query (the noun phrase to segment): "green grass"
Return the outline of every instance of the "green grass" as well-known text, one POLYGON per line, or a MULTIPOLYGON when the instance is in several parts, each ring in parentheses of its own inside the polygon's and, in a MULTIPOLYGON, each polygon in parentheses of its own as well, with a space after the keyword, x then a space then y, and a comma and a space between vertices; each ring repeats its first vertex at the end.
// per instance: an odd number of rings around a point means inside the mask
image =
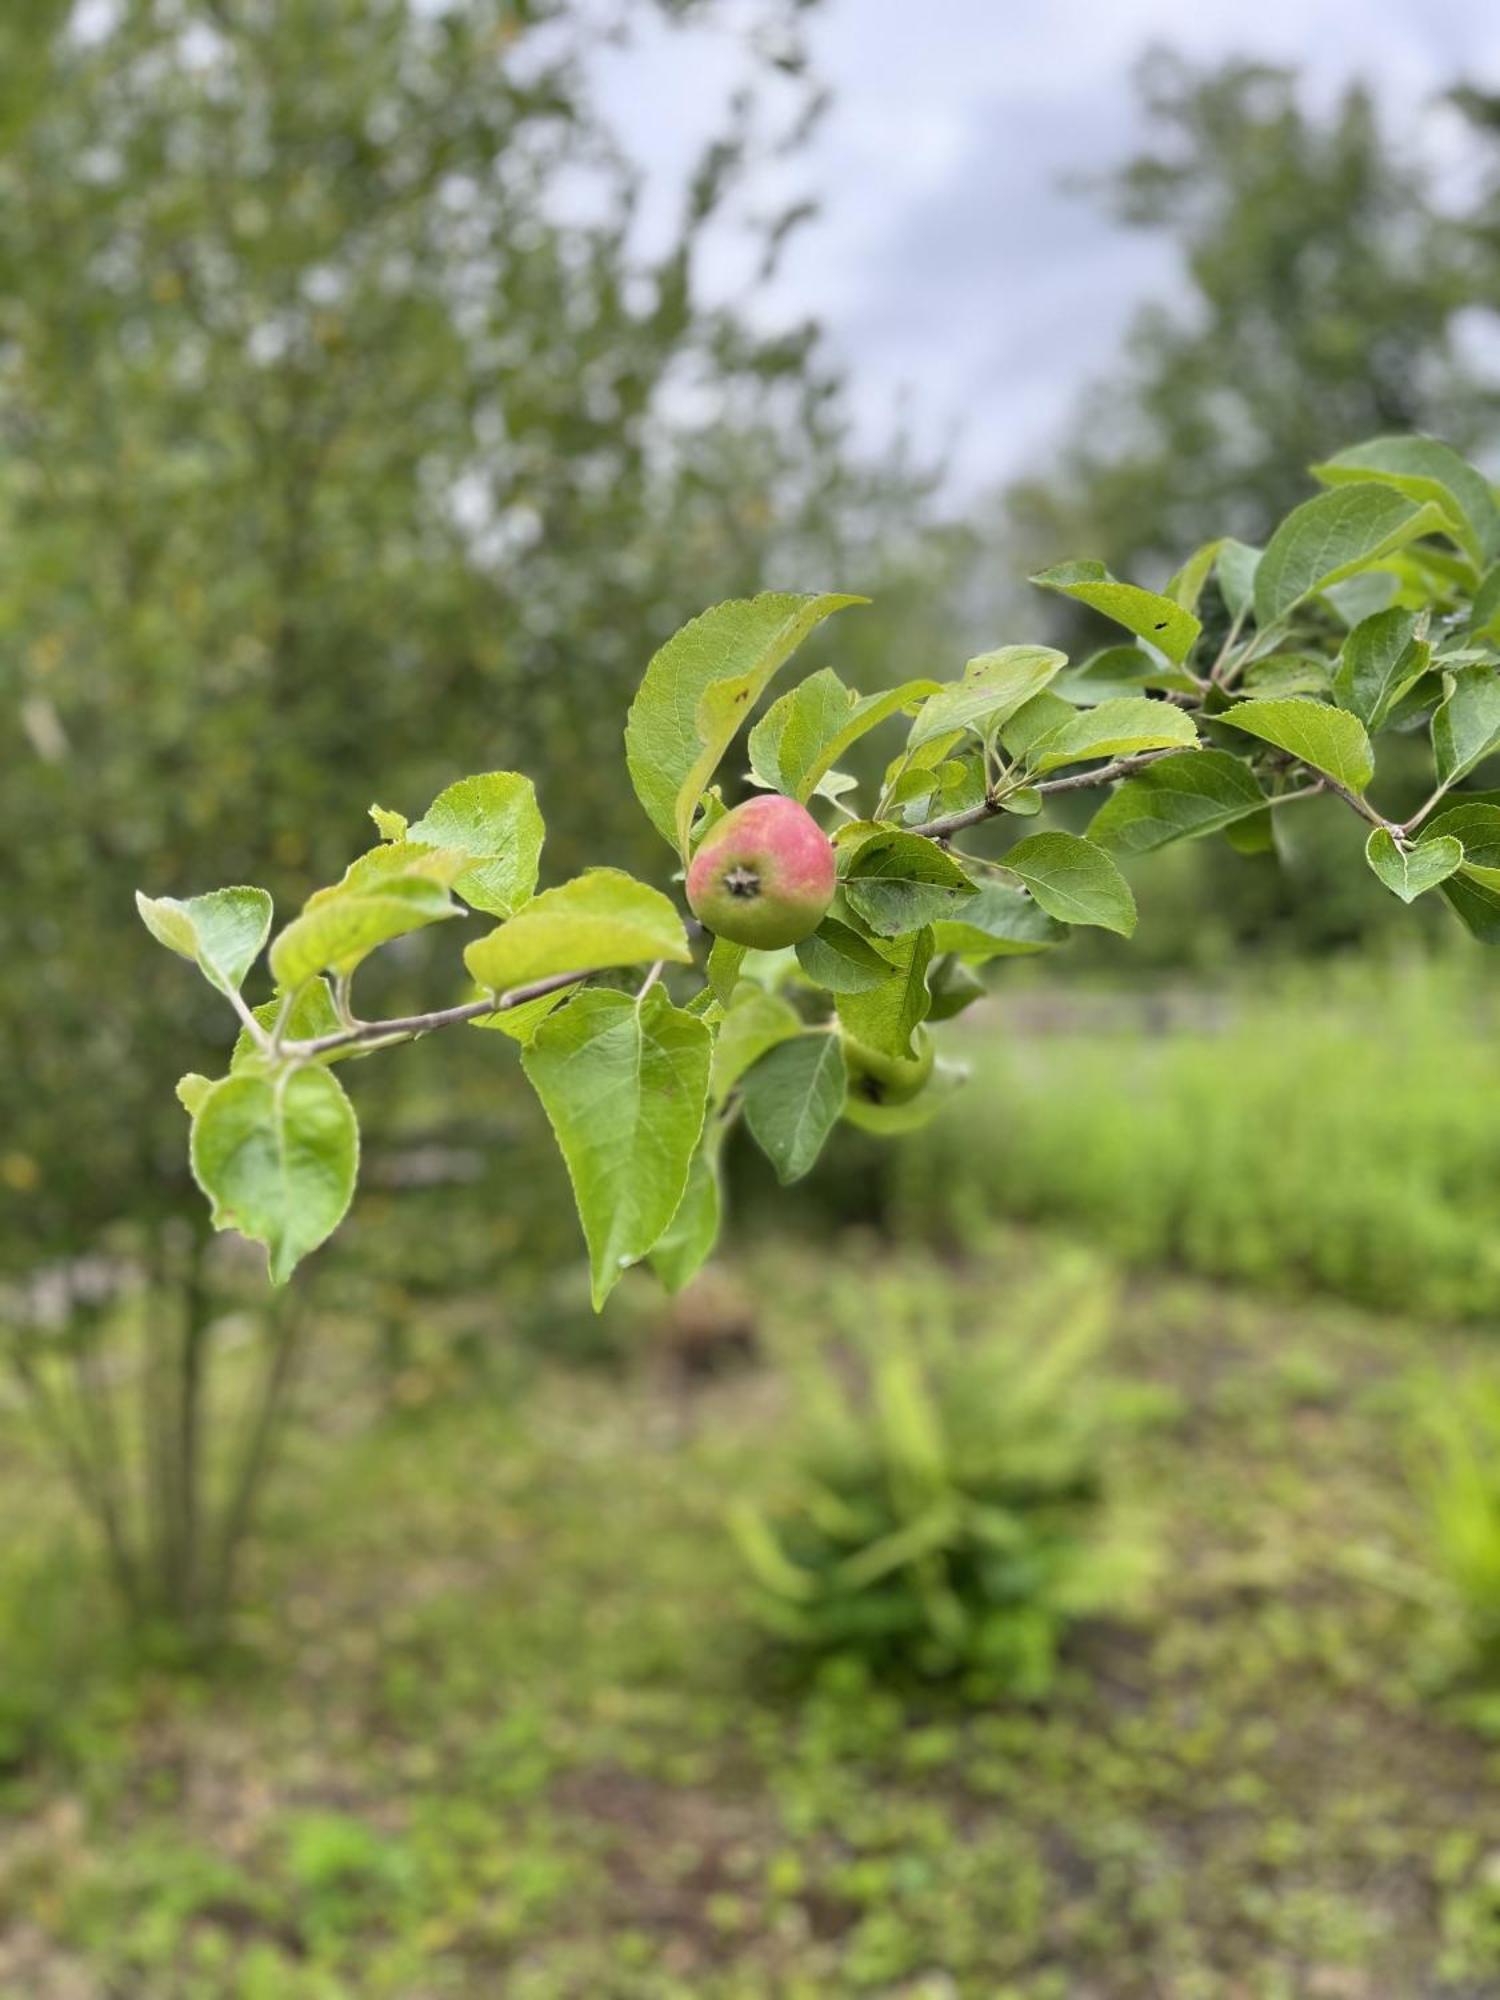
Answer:
POLYGON ((1138 1268, 1170 1266, 1283 1292, 1320 1288, 1381 1310, 1485 1321, 1500 1318, 1500 995, 1480 965, 1354 963, 1282 973, 1267 987, 1244 982, 1222 995, 1185 993, 1179 1005, 1067 990, 1036 994, 967 1032, 950 1031, 948 1046, 974 1059, 975 1081, 934 1126, 891 1156, 901 1219, 924 1235, 960 1241, 1000 1217, 1067 1223, 1138 1268))
MULTIPOLYGON (((1487 1745, 1446 1714, 1424 1685, 1438 1655, 1413 1510, 1398 1470, 1412 1356, 1463 1366, 1483 1343, 1324 1306, 1288 1311, 1184 1281, 1134 1284, 1119 1303, 1107 1362, 1180 1413, 1134 1436, 1117 1478, 1160 1553, 1153 1599, 1139 1622, 1085 1626, 1046 1706, 878 1685, 847 1664, 795 1675, 758 1636, 722 1511, 734 1493, 770 1491, 780 1476, 790 1370, 759 1365, 696 1388, 675 1375, 643 1324, 640 1359, 620 1374, 545 1366, 507 1389, 376 1422, 346 1347, 328 1343, 235 1662, 217 1683, 125 1667, 57 1542, 67 1514, 14 1424, 0 1436, 0 1508, 30 1525, 2 1556, 5 1684, 14 1694, 0 1799, 0 1993, 8 2000, 814 2000, 845 1993, 976 2000, 1213 2000, 1475 1995, 1500 1991, 1500 1778, 1487 1745), (48 1560, 58 1561, 45 1640, 27 1615, 48 1560)), ((965 1321, 1004 1325, 1007 1297, 1052 1261, 1043 1243, 988 1239, 963 1266, 883 1256, 864 1238, 836 1243, 833 1275, 782 1245, 764 1254, 763 1344, 785 1357, 806 1348, 851 1272, 941 1284, 965 1321)))

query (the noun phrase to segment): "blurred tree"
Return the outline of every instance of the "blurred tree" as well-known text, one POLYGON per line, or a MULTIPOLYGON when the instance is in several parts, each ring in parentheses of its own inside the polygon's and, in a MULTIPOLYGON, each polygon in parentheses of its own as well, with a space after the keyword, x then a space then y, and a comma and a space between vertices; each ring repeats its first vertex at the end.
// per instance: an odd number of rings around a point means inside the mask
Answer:
MULTIPOLYGON (((163 1105, 162 1076, 223 1063, 216 1009, 189 1014, 188 991, 134 919, 132 888, 187 894, 231 879, 265 882, 284 913, 341 863, 379 771, 390 805, 417 812, 458 769, 535 769, 553 834, 549 867, 627 855, 650 836, 616 772, 628 692, 655 643, 714 596, 870 574, 896 520, 905 534, 920 482, 850 470, 837 389, 807 328, 767 338, 697 296, 694 261, 705 231, 741 204, 766 158, 797 146, 819 105, 797 38, 803 0, 763 0, 748 16, 745 87, 686 182, 673 241, 650 256, 639 248, 640 179, 595 107, 587 58, 600 31, 720 10, 636 0, 601 10, 541 0, 104 0, 9 10, 0 22, 0 668, 20 730, 6 754, 7 859, 0 982, 0 1274, 50 1268, 44 1302, 78 1368, 57 1418, 88 1481, 112 1452, 93 1399, 92 1326, 119 1298, 84 1251, 114 1248, 172 1409, 155 1417, 156 1541, 140 1590, 189 1602, 204 1342, 214 1311, 198 1200, 184 1205, 180 1116, 163 1105)), ((785 211, 758 225, 770 261, 796 216, 785 211)), ((25 1334, 40 1294, 16 1288, 8 1313, 25 1334)), ((131 1494, 110 1501, 128 1536, 131 1494)))
MULTIPOLYGON (((1107 183, 1106 200, 1127 226, 1170 234, 1180 253, 1184 284, 1178 301, 1144 307, 1129 333, 1123 370, 1088 393, 1051 470, 1006 494, 1009 529, 1031 566, 1080 549, 1145 579, 1164 577, 1207 532, 1229 532, 1253 544, 1307 491, 1306 466, 1353 440, 1395 430, 1431 430, 1472 451, 1494 431, 1496 394, 1467 367, 1457 335, 1459 316, 1478 302, 1475 238, 1464 217, 1442 212, 1424 170, 1391 138, 1366 88, 1352 85, 1326 119, 1303 106, 1295 72, 1240 60, 1207 72, 1161 50, 1143 61, 1137 82, 1155 142, 1107 183)), ((1500 281, 1492 250, 1489 287, 1500 281)))
MULTIPOLYGON (((1206 537, 1228 532, 1255 546, 1310 489, 1306 467, 1358 439, 1411 428, 1438 433, 1472 454, 1495 436, 1500 396, 1465 336, 1464 316, 1500 302, 1500 239, 1493 208, 1450 212, 1438 202, 1429 175, 1384 126, 1368 90, 1353 84, 1326 115, 1305 106, 1295 71, 1242 60, 1205 70, 1161 49, 1144 58, 1136 78, 1153 143, 1104 184, 1105 201, 1126 226, 1167 234, 1178 250, 1184 284, 1172 304, 1149 303, 1131 325, 1120 370, 1088 390, 1047 471, 1010 486, 1000 498, 1001 575, 1013 579, 1076 552, 1138 581, 1159 584, 1206 537)), ((1244 860, 1209 842, 1143 888, 1145 949, 1132 958, 1133 970, 1198 961, 1210 906, 1214 934, 1243 949, 1336 950, 1390 925, 1395 907, 1366 870, 1347 868, 1347 831, 1328 815, 1328 837, 1244 860)), ((1109 642, 1114 630, 1087 613, 1052 606, 1049 616, 1059 643, 1078 653, 1109 642)), ((1474 124, 1500 124, 1493 102, 1458 93, 1474 124)), ((1073 959, 1083 971, 1109 948, 1091 940, 1073 959)), ((1209 621, 1228 622, 1213 588, 1201 607, 1209 621)), ((1387 751, 1388 778, 1401 783, 1399 743, 1387 751)), ((1444 921, 1437 909, 1421 913, 1430 930, 1444 921)))

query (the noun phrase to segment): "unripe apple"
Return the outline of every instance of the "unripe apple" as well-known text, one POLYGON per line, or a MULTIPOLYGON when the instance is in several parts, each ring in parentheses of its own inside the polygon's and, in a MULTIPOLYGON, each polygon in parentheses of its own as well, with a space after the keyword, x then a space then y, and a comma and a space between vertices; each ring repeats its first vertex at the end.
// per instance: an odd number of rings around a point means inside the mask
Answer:
POLYGON ((758 949, 778 949, 798 943, 815 931, 829 908, 836 884, 836 859, 830 841, 804 806, 780 794, 763 794, 729 811, 703 838, 688 869, 686 887, 688 905, 707 929, 726 941, 758 949))
POLYGON ((907 1059, 871 1047, 846 1034, 843 1038, 851 1098, 876 1105, 899 1105, 909 1102, 922 1090, 932 1073, 935 1057, 934 1042, 925 1027, 919 1026, 913 1032, 912 1043, 915 1053, 907 1059))

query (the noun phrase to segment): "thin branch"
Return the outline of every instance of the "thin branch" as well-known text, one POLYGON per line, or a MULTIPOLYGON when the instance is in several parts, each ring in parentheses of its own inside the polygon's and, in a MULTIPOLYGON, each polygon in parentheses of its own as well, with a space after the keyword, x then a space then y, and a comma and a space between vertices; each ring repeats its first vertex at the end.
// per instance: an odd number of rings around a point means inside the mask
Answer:
MULTIPOLYGON (((1065 792, 1108 784, 1135 773, 1172 751, 1158 750, 1120 758, 1097 768, 1056 779, 1044 780, 1030 788, 1044 794, 1065 792)), ((914 827, 909 830, 921 837, 944 839, 956 832, 994 817, 1005 811, 1006 796, 990 794, 978 805, 914 827)))
POLYGON ((585 971, 567 971, 494 995, 452 1007, 383 1021, 359 1023, 348 1029, 308 1040, 283 1042, 281 1054, 302 1062, 336 1049, 359 1044, 409 1039, 449 1026, 506 1011, 576 984, 591 975, 585 971))
POLYGON ((1327 788, 1339 796, 1373 827, 1384 829, 1395 837, 1404 831, 1399 825, 1388 820, 1365 800, 1330 776, 1324 775, 1327 788))
POLYGON ((1249 608, 1247 604, 1234 616, 1220 650, 1211 666, 1208 679, 1210 685, 1215 684, 1227 685, 1230 659, 1241 632, 1249 608))
POLYGON ((263 1053, 270 1053, 272 1049, 272 1039, 238 991, 231 986, 227 986, 222 989, 255 1046, 263 1053))
POLYGON ((1439 784, 1427 800, 1404 822, 1399 831, 1404 834, 1410 834, 1424 821, 1447 794, 1454 780, 1450 778, 1439 784))

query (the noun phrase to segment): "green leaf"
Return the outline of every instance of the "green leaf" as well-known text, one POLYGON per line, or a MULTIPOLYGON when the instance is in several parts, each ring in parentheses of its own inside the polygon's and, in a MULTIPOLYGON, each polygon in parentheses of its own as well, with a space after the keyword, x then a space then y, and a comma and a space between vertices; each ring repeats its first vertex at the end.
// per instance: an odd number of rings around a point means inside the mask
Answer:
POLYGON ((941 1021, 953 1018, 987 995, 988 990, 966 959, 950 952, 935 964, 929 976, 930 1000, 928 1020, 941 1021))
POLYGON ((710 990, 721 1005, 728 1006, 740 976, 747 950, 745 946, 715 937, 710 947, 706 965, 706 974, 710 990))
POLYGON ((835 1006, 840 1022, 856 1040, 873 1049, 905 1059, 913 1057, 912 1031, 926 1019, 931 1001, 925 977, 933 954, 933 933, 930 927, 887 943, 880 948, 892 967, 890 978, 867 993, 836 995, 835 1006))
POLYGON ((832 1128, 843 1111, 847 1090, 847 1076, 841 1042, 835 1034, 819 1031, 801 1034, 772 1048, 743 1076, 741 1088, 747 1126, 785 1186, 801 1178, 812 1168, 832 1128))
POLYGON ((1456 839, 1464 846, 1464 860, 1459 870, 1441 884, 1441 892, 1469 931, 1484 943, 1500 943, 1500 807, 1492 794, 1485 800, 1472 799, 1450 807, 1431 820, 1421 842, 1456 839))
POLYGON ((847 718, 855 696, 832 668, 824 668, 778 698, 749 732, 748 748, 753 776, 768 788, 794 796, 798 780, 810 769, 822 744, 832 739, 847 718))
POLYGON ((370 850, 353 862, 339 883, 317 891, 271 945, 270 966, 279 988, 292 992, 321 971, 350 974, 369 953, 383 943, 421 927, 462 914, 446 892, 469 861, 464 852, 399 841, 370 850))
POLYGON ((1404 560, 1399 553, 1388 558, 1388 566, 1364 570, 1328 586, 1321 594, 1322 603, 1350 630, 1366 618, 1393 607, 1401 593, 1401 582, 1394 569, 1404 560))
POLYGON ((475 861, 453 883, 456 893, 475 910, 502 917, 511 915, 534 893, 545 830, 531 779, 513 772, 497 772, 462 779, 441 792, 421 819, 408 830, 412 840, 466 851, 475 861))
POLYGON ((1100 927, 1128 937, 1135 930, 1136 908, 1130 888, 1107 852, 1086 838, 1058 831, 1047 831, 1024 838, 1004 854, 1001 864, 1019 876, 1042 909, 1062 923, 1100 927))
POLYGON ((1242 683, 1244 691, 1259 698, 1283 698, 1304 695, 1327 696, 1331 691, 1332 675, 1328 662, 1316 655, 1299 652, 1274 653, 1255 661, 1246 668, 1242 683))
POLYGON ((1426 669, 1432 648, 1414 638, 1416 613, 1402 608, 1390 608, 1363 619, 1349 632, 1340 653, 1332 688, 1338 705, 1356 715, 1369 731, 1378 731, 1395 703, 1426 669))
POLYGON ((1195 613, 1204 587, 1225 545, 1225 538, 1221 537, 1202 544, 1167 583, 1165 595, 1189 613, 1195 613))
POLYGON ((1429 837, 1414 847, 1402 848, 1387 829, 1378 826, 1371 833, 1365 849, 1367 862, 1382 883, 1408 905, 1428 889, 1439 885, 1455 872, 1464 861, 1464 847, 1458 839, 1450 836, 1429 837))
POLYGON ((796 946, 796 955, 806 977, 814 984, 834 993, 853 993, 870 991, 890 977, 890 966, 877 949, 855 930, 829 916, 814 934, 796 946))
POLYGON ((952 915, 957 907, 974 894, 974 886, 957 863, 932 841, 913 834, 891 831, 864 842, 854 855, 841 888, 849 907, 878 934, 889 937, 911 932, 941 916, 952 915))
POLYGON ((1075 668, 1060 674, 1052 684, 1052 691, 1076 707, 1089 707, 1123 696, 1137 695, 1148 687, 1190 692, 1197 686, 1194 678, 1178 669, 1164 667, 1135 644, 1120 644, 1103 649, 1075 668))
POLYGON ((1109 700, 1077 714, 1033 743, 1027 757, 1028 768, 1038 775, 1087 759, 1133 754, 1150 749, 1195 746, 1198 734, 1190 716, 1167 703, 1138 696, 1109 700))
POLYGON ((731 740, 769 682, 809 632, 834 611, 868 601, 858 596, 827 594, 812 596, 765 593, 753 599, 728 601, 704 613, 672 637, 651 659, 629 713, 626 731, 627 765, 636 794, 654 826, 686 860, 689 833, 699 800, 731 740))
POLYGON ((983 752, 976 748, 973 754, 947 759, 925 774, 927 785, 920 783, 924 774, 913 771, 894 787, 889 796, 889 806, 900 805, 902 817, 910 826, 919 827, 934 811, 951 812, 965 810, 981 803, 986 796, 987 778, 983 752), (907 778, 918 781, 909 786, 907 778))
POLYGON ((1072 705, 1049 690, 1044 690, 1027 702, 1003 723, 998 732, 1001 743, 1012 758, 1024 762, 1039 742, 1049 734, 1066 726, 1074 717, 1072 705))
POLYGON ((987 882, 979 887, 974 898, 966 904, 960 917, 933 925, 935 951, 956 954, 971 963, 982 963, 998 957, 1032 955, 1065 941, 1068 929, 1049 915, 1033 897, 1021 889, 999 882, 987 882))
POLYGON ((1253 700, 1242 702, 1214 717, 1214 721, 1235 728, 1283 750, 1356 793, 1362 793, 1373 775, 1374 761, 1366 729, 1356 716, 1310 699, 1292 698, 1277 700, 1253 700))
POLYGON ((1242 759, 1224 751, 1202 750, 1164 757, 1122 783, 1100 807, 1088 829, 1088 838, 1105 847, 1128 853, 1147 853, 1176 841, 1212 834, 1264 807, 1265 795, 1242 759))
POLYGON ((797 961, 794 947, 785 947, 772 950, 750 948, 746 950, 741 970, 741 983, 748 981, 758 985, 767 992, 777 992, 796 969, 797 961))
POLYGON ((1500 805, 1496 802, 1500 795, 1492 793, 1483 798, 1462 799, 1448 806, 1429 823, 1422 836, 1423 841, 1442 838, 1457 838, 1465 848, 1465 873, 1500 871, 1500 805))
POLYGON ((777 700, 751 732, 748 747, 754 774, 766 785, 806 803, 846 751, 864 734, 917 700, 941 690, 934 680, 915 680, 862 699, 849 689, 832 669, 823 669, 777 700))
POLYGON ((1231 537, 1225 537, 1220 548, 1215 567, 1219 589, 1232 618, 1243 619, 1252 609, 1256 575, 1263 551, 1231 537))
POLYGON ((1434 504, 1442 513, 1445 526, 1477 567, 1482 567, 1500 543, 1500 517, 1486 479, 1451 446, 1433 438, 1409 434, 1377 438, 1347 450, 1311 469, 1313 476, 1331 487, 1353 481, 1379 481, 1415 504, 1434 504))
POLYGON ((769 1050, 801 1033, 804 1025, 794 1008, 785 1000, 748 981, 737 990, 720 1024, 713 1052, 711 1076, 711 1095, 715 1104, 722 1104, 747 1070, 769 1050))
POLYGON ((1196 616, 1176 600, 1114 578, 1101 561, 1073 561, 1044 570, 1029 579, 1034 584, 1083 603, 1145 639, 1178 665, 1189 656, 1202 628, 1196 616))
POLYGON ((311 1065, 272 1079, 250 1074, 233 1075, 217 1083, 198 1106, 192 1129, 190 1155, 193 1175, 211 1203, 215 1228, 231 1228, 266 1246, 272 1283, 283 1284, 299 1261, 332 1233, 348 1209, 358 1173, 358 1128, 349 1099, 327 1069, 311 1065))
POLYGON ((1500 943, 1500 887, 1492 886, 1481 878, 1473 878, 1461 869, 1441 885, 1441 893, 1471 934, 1482 942, 1490 944, 1500 943))
MULTIPOLYGON (((308 982, 294 994, 283 1030, 284 1040, 311 1040, 340 1031, 344 1025, 339 1018, 328 982, 320 977, 308 982)), ((241 1028, 231 1057, 230 1073, 266 1073, 265 1059, 246 1028, 241 1028)), ((285 995, 281 994, 251 1010, 257 1022, 268 1032, 274 1029, 285 1004, 285 995)), ((325 1065, 360 1054, 358 1046, 353 1044, 327 1053, 316 1059, 325 1065)))
POLYGON ((1276 839, 1274 817, 1270 807, 1266 807, 1230 823, 1223 830, 1225 842, 1236 853, 1247 856, 1276 852, 1276 839))
POLYGON ((1304 600, 1410 541, 1442 527, 1443 511, 1431 503, 1420 505, 1381 484, 1363 480, 1316 496, 1293 510, 1275 531, 1256 569, 1254 595, 1256 621, 1263 630, 1304 600))
POLYGON ((1500 627, 1500 563, 1496 563, 1485 575, 1473 595, 1465 628, 1470 636, 1493 635, 1500 627))
POLYGON ((1438 779, 1446 784, 1456 781, 1500 746, 1500 673, 1488 666, 1465 668, 1444 677, 1446 697, 1432 719, 1432 739, 1438 779))
POLYGON ((404 814, 374 804, 369 809, 369 815, 383 841, 396 842, 406 839, 410 824, 404 814))
POLYGON ((669 1293, 677 1294, 691 1281, 711 1254, 719 1233, 722 1202, 719 1171, 719 1128, 710 1126, 693 1156, 685 1192, 669 1227, 649 1253, 649 1262, 655 1275, 669 1293))
POLYGON ((908 751, 914 751, 951 732, 962 729, 986 734, 1002 725, 1020 708, 1040 693, 1066 664, 1066 655, 1053 649, 1035 646, 1010 646, 969 660, 961 679, 924 701, 908 737, 908 751))
POLYGON ((1394 703, 1385 717, 1384 727, 1390 731, 1406 733, 1430 726, 1432 716, 1445 697, 1444 677, 1441 673, 1429 670, 1418 678, 1394 703))
POLYGON ((218 890, 185 900, 166 897, 153 899, 136 892, 137 909, 152 936, 169 949, 195 963, 216 989, 226 994, 239 991, 248 972, 265 943, 272 919, 272 898, 260 888, 240 886, 218 890))
POLYGON ((691 951, 682 920, 673 904, 660 892, 613 868, 596 868, 533 899, 505 924, 465 948, 464 959, 471 976, 481 989, 497 993, 569 971, 582 973, 661 961, 691 963, 691 951))
POLYGON ((659 986, 638 998, 604 990, 583 992, 538 1028, 521 1061, 537 1093, 562 1149, 588 1245, 593 1305, 599 1310, 625 1268, 646 1256, 668 1230, 683 1198, 702 1129, 707 1099, 712 1036, 706 1024, 673 1005, 659 986))
POLYGON ((190 1116, 196 1116, 204 1101, 215 1086, 214 1080, 195 1072, 184 1073, 175 1086, 175 1093, 180 1103, 190 1116))
POLYGON ((568 986, 474 1018, 470 1025, 477 1028, 499 1032, 523 1046, 529 1044, 541 1024, 579 989, 575 986, 568 986))

